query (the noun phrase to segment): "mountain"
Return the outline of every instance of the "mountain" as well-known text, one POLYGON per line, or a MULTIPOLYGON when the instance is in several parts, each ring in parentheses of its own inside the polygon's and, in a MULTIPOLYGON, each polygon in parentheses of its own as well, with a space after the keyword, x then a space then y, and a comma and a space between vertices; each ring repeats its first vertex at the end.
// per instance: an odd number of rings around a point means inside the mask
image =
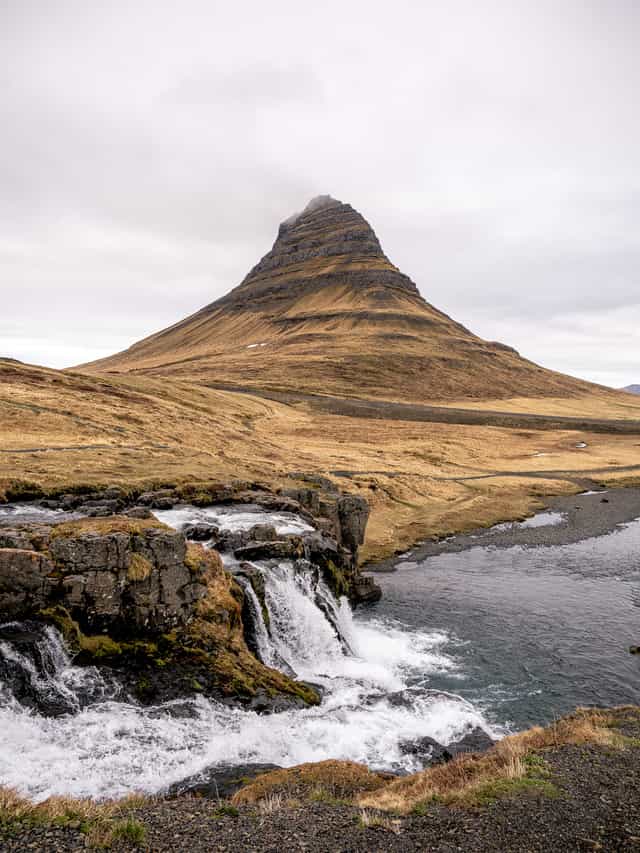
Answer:
POLYGON ((630 385, 625 387, 621 389, 623 391, 634 394, 639 394, 640 396, 640 384, 632 384, 630 385))
POLYGON ((281 224, 273 247, 235 289, 186 319, 133 345, 124 352, 81 367, 90 372, 135 372, 217 385, 416 402, 470 398, 489 399, 514 397, 581 396, 595 391, 596 386, 544 369, 522 358, 511 346, 483 340, 423 299, 415 284, 387 258, 371 226, 352 206, 322 195, 281 224))

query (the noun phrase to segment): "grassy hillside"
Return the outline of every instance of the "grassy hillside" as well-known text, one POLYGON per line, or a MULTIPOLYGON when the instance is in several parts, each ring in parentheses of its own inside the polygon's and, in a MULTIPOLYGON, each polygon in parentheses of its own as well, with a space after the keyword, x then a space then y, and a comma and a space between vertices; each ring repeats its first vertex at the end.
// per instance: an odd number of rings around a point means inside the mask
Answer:
POLYGON ((350 206, 322 196, 296 217, 282 224, 273 249, 256 265, 237 288, 199 312, 113 356, 82 367, 86 373, 129 372, 180 379, 194 382, 407 402, 517 397, 582 396, 596 392, 596 386, 536 366, 506 345, 483 340, 424 300, 413 282, 389 261, 368 222, 350 206))
MULTIPOLYGON (((289 472, 315 472, 331 476, 342 488, 365 494, 373 509, 363 553, 364 558, 381 558, 424 537, 496 522, 521 515, 539 505, 539 495, 577 491, 576 479, 586 471, 612 480, 635 476, 622 468, 639 463, 640 426, 635 434, 592 434, 560 429, 508 428, 485 426, 350 417, 316 410, 304 402, 285 404, 249 394, 215 390, 174 380, 134 375, 101 377, 58 371, 0 360, 0 486, 19 480, 33 481, 48 489, 83 483, 168 483, 201 480, 257 479, 275 486, 289 484, 289 472), (488 479, 464 480, 482 473, 494 474, 488 479), (574 445, 583 439, 589 447, 579 450, 574 445)), ((629 394, 627 409, 619 399, 613 403, 556 399, 548 401, 554 412, 570 414, 583 407, 607 415, 639 419, 638 401, 629 394)))

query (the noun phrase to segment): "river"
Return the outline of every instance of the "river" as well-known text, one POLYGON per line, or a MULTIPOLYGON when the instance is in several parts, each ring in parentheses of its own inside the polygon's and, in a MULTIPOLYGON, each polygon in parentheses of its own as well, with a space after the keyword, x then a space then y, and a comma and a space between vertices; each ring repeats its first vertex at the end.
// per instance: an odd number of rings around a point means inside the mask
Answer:
MULTIPOLYGON (((580 704, 640 703, 639 659, 628 654, 628 646, 640 642, 640 519, 600 537, 567 546, 495 548, 478 544, 469 550, 417 560, 400 558, 396 573, 377 576, 385 594, 378 605, 353 612, 345 600, 337 602, 325 586, 287 562, 257 564, 265 576, 271 627, 262 637, 261 654, 271 663, 284 661, 300 678, 322 685, 324 696, 321 706, 266 716, 233 708, 199 697, 152 707, 116 700, 97 671, 75 668, 53 628, 42 632, 37 666, 6 638, 0 642, 0 655, 22 669, 38 689, 69 698, 69 713, 49 718, 21 705, 0 681, 0 783, 10 785, 38 800, 55 793, 108 798, 133 791, 156 792, 214 765, 272 763, 285 766, 328 758, 351 759, 396 772, 410 772, 421 768, 421 758, 405 747, 427 735, 446 745, 478 727, 495 737, 537 722, 546 722, 580 704)), ((285 531, 304 522, 286 514, 277 518, 239 510, 182 508, 157 515, 178 527, 186 521, 209 516, 230 530, 268 520, 285 531)), ((15 515, 20 508, 5 507, 2 512, 15 515)))

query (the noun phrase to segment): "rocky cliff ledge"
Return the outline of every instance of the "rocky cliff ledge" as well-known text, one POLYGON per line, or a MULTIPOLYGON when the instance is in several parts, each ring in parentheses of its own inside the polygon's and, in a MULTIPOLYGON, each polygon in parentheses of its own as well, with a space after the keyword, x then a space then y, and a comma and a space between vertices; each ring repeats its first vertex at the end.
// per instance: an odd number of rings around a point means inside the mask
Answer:
POLYGON ((196 693, 245 704, 260 710, 275 710, 319 702, 316 690, 260 663, 247 648, 242 617, 243 591, 234 578, 225 570, 217 552, 186 541, 184 536, 155 521, 113 516, 90 518, 52 526, 35 525, 0 531, 0 550, 0 622, 28 618, 51 623, 61 630, 78 663, 106 665, 125 691, 134 693, 142 702, 155 702, 196 693))
POLYGON ((269 711, 319 702, 315 689, 261 663, 252 652, 254 639, 247 615, 247 604, 242 582, 255 583, 247 563, 241 563, 237 577, 225 571, 217 549, 234 553, 237 560, 276 559, 308 560, 317 566, 336 593, 349 595, 354 601, 375 601, 381 593, 372 581, 359 575, 356 556, 364 535, 368 514, 367 504, 355 496, 343 495, 325 483, 305 484, 304 475, 298 475, 298 485, 278 494, 244 483, 225 485, 209 483, 144 491, 113 488, 79 494, 69 492, 39 500, 42 508, 71 510, 86 516, 56 523, 26 523, 0 526, 0 622, 29 619, 50 622, 61 630, 78 663, 96 663, 111 668, 123 687, 148 703, 199 693, 269 711), (257 504, 268 510, 295 512, 308 521, 313 532, 280 536, 268 525, 257 525, 246 531, 221 533, 214 525, 195 525, 195 529, 178 532, 153 518, 151 508, 170 508, 180 501, 202 506, 217 503, 257 504), (207 541, 206 548, 189 538, 207 541))

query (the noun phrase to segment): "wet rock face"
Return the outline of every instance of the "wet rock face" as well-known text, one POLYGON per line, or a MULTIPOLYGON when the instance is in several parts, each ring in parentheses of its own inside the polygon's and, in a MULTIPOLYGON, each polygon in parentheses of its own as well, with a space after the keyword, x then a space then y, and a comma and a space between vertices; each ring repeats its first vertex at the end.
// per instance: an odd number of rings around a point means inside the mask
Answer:
POLYGON ((341 543, 356 557, 359 546, 364 542, 365 533, 370 511, 368 504, 364 498, 354 495, 343 495, 338 499, 337 506, 341 537, 341 543))
POLYGON ((130 528, 122 517, 114 530, 90 531, 77 521, 72 530, 62 534, 53 526, 44 551, 9 548, 0 549, 0 620, 16 619, 55 604, 63 605, 85 630, 92 632, 108 631, 114 635, 136 628, 147 631, 164 631, 188 621, 196 603, 207 592, 204 583, 190 568, 186 560, 186 544, 182 534, 157 526, 143 527, 132 521, 130 528))
POLYGON ((48 589, 48 578, 54 568, 52 563, 43 554, 19 548, 1 548, 0 553, 0 617, 2 621, 21 618, 44 605, 48 589))

